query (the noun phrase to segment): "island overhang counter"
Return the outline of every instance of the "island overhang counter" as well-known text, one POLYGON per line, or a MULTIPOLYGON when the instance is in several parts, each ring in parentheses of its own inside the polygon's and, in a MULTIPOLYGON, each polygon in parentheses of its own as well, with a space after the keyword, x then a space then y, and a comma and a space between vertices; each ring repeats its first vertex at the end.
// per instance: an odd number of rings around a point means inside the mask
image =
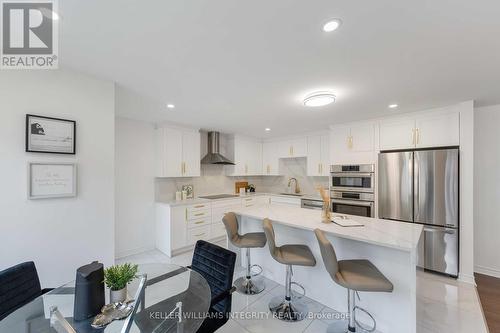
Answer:
MULTIPOLYGON (((303 244, 309 246, 317 261, 316 267, 294 267, 293 280, 303 285, 306 290, 306 296, 342 313, 347 313, 347 290, 333 282, 324 266, 319 248, 313 230, 318 228, 324 231, 334 247, 339 260, 348 259, 368 259, 394 284, 393 293, 360 293, 361 299, 356 304, 368 310, 377 320, 377 330, 381 332, 401 332, 416 333, 416 269, 418 246, 423 227, 422 225, 355 216, 347 217, 364 225, 359 227, 343 227, 333 223, 321 223, 321 211, 281 205, 260 205, 237 210, 233 212, 238 216, 240 233, 257 232, 262 230, 262 222, 265 217, 272 221, 275 230, 277 245, 294 244, 303 244)), ((267 245, 263 248, 252 249, 251 257, 252 263, 262 266, 264 276, 280 284, 285 282, 285 266, 271 258, 267 245)), ((359 321, 369 324, 369 319, 360 312, 356 315, 359 321)), ((239 255, 242 266, 246 265, 245 256, 239 255)), ((239 249, 228 245, 231 249, 239 253, 239 249)))

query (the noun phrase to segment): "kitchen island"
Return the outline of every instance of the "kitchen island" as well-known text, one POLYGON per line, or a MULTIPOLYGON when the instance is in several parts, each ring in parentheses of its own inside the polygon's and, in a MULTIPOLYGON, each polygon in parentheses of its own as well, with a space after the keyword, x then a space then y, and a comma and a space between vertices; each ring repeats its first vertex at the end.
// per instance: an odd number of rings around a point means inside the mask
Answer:
MULTIPOLYGON (((315 267, 294 267, 293 280, 303 285, 309 297, 339 312, 347 312, 347 290, 333 282, 325 269, 313 230, 318 228, 324 231, 336 250, 338 259, 369 259, 394 284, 393 293, 360 293, 361 300, 356 303, 370 312, 377 319, 377 330, 385 333, 400 332, 416 333, 416 269, 418 244, 423 229, 421 225, 354 216, 348 217, 364 225, 360 227, 342 227, 333 223, 325 224, 321 222, 321 211, 275 205, 260 205, 236 210, 240 224, 240 233, 262 231, 262 220, 267 217, 273 222, 278 246, 286 244, 304 244, 309 246, 316 259, 317 263, 315 267)), ((252 249, 252 263, 262 266, 264 276, 282 285, 285 280, 285 266, 275 261, 271 256, 267 247, 259 249, 252 249)), ((360 313, 357 319, 368 324, 369 320, 360 313)), ((244 256, 239 256, 244 266, 244 256)), ((229 245, 235 252, 239 251, 229 245)))

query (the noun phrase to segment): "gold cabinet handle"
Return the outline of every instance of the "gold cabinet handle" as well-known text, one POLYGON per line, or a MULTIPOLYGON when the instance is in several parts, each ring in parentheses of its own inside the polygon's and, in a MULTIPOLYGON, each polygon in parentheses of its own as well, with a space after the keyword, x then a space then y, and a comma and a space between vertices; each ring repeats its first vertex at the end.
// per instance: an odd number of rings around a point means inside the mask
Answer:
POLYGON ((253 198, 249 198, 245 199, 245 201, 251 201, 252 199, 253 198))
POLYGON ((324 165, 320 164, 321 168, 321 172, 319 173, 323 174, 323 166, 324 165))
POLYGON ((318 173, 321 174, 321 164, 318 164, 318 173))
POLYGON ((193 236, 198 237, 205 235, 205 233, 200 233, 202 234, 197 234, 193 236))
POLYGON ((204 205, 198 205, 194 206, 194 208, 203 208, 206 206, 204 205))
POLYGON ((185 220, 187 224, 188 216, 188 210, 186 207, 185 212, 185 220))
POLYGON ((347 139, 347 147, 348 149, 352 149, 352 136, 348 136, 347 139))
POLYGON ((270 165, 267 165, 267 172, 269 175, 270 171, 270 165))
POLYGON ((197 214, 193 215, 195 216, 202 216, 206 214, 204 213, 199 213, 197 214))
POLYGON ((197 221, 199 222, 195 222, 195 224, 202 224, 206 222, 204 221, 197 221))

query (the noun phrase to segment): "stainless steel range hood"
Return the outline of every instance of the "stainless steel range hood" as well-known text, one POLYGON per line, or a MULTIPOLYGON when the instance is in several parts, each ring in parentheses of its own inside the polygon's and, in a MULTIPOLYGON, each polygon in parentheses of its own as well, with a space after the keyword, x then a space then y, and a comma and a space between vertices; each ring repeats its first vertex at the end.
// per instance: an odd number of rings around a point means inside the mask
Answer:
POLYGON ((231 165, 235 165, 234 163, 222 155, 220 153, 220 140, 219 142, 220 133, 214 131, 208 133, 208 153, 201 161, 202 164, 208 164, 231 165))

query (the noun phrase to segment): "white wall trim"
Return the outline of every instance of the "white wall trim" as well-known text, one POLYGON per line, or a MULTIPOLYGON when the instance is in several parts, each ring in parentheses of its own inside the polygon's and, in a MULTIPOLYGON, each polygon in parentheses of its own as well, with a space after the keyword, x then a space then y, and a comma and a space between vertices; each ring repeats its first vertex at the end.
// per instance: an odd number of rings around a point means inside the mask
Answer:
POLYGON ((480 265, 476 265, 475 268, 475 272, 477 273, 486 275, 498 278, 500 278, 500 271, 499 269, 486 267, 480 265))
POLYGON ((458 281, 465 283, 471 284, 475 286, 476 286, 475 277, 472 275, 460 273, 459 272, 458 281))
POLYGON ((115 255, 115 260, 134 255, 139 254, 150 251, 154 250, 156 248, 153 246, 145 246, 143 247, 139 247, 118 252, 115 255))

